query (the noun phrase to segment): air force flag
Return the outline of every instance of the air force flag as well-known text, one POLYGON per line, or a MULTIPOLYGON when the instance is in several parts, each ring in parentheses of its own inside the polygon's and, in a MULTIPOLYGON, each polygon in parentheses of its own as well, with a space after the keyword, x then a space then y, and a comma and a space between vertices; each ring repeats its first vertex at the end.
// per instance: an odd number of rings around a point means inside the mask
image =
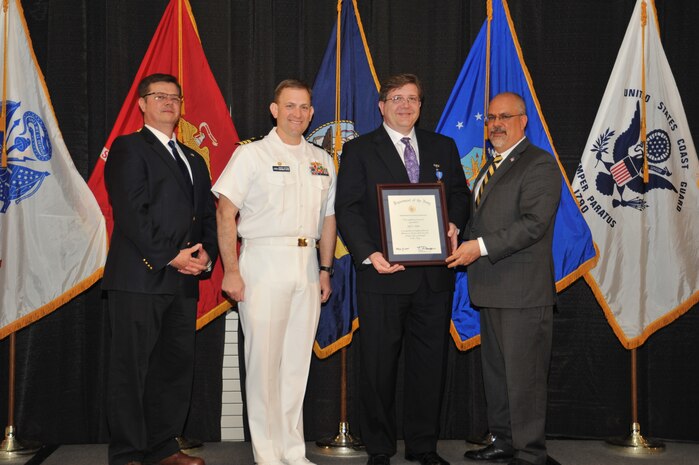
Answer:
MULTIPOLYGON (((556 156, 554 148, 528 71, 522 57, 520 47, 505 0, 492 0, 492 19, 487 19, 471 49, 436 130, 455 139, 460 152, 467 180, 473 181, 488 158, 483 154, 484 138, 483 127, 488 101, 497 94, 508 91, 521 95, 526 102, 528 121, 525 134, 531 142, 556 156)), ((557 291, 561 291, 594 265, 597 257, 590 232, 572 195, 565 174, 561 172, 563 180, 560 204, 556 215, 553 246, 554 265, 557 291)), ((467 287, 467 274, 461 270, 457 275, 453 307, 451 333, 458 347, 465 350, 479 343, 480 326, 477 312, 471 307, 467 287)))

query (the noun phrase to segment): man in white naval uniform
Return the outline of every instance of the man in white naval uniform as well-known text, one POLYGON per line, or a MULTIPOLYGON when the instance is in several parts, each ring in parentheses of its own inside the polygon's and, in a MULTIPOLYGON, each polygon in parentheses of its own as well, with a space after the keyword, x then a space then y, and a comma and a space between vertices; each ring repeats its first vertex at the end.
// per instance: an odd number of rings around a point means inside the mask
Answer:
POLYGON ((225 271, 221 289, 237 302, 245 340, 246 391, 249 425, 255 461, 258 465, 306 465, 302 410, 314 340, 320 313, 320 305, 330 297, 331 289, 330 280, 336 241, 336 225, 334 211, 336 175, 331 157, 323 150, 305 141, 303 135, 312 119, 311 88, 298 80, 284 80, 277 87, 269 110, 278 123, 264 139, 242 145, 236 150, 212 190, 219 198, 217 214, 220 251, 225 271), (236 237, 242 237, 241 257, 236 257, 236 237), (320 267, 315 245, 319 242, 320 267))

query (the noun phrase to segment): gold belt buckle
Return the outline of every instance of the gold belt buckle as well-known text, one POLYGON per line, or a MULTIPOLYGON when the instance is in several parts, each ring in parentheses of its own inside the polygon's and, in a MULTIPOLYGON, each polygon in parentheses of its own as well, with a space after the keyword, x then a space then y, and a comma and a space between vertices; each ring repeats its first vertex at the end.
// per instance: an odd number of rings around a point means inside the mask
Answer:
POLYGON ((307 238, 303 237, 299 237, 298 240, 297 246, 300 247, 306 247, 308 246, 308 242, 307 238))

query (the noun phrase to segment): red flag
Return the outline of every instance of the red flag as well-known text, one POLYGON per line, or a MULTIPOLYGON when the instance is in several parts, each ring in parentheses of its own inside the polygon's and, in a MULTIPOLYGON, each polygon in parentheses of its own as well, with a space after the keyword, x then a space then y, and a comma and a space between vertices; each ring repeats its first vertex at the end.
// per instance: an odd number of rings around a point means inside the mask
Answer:
MULTIPOLYGON (((110 238, 113 227, 112 212, 104 182, 104 166, 112 143, 116 137, 138 131, 143 125, 143 118, 137 104, 138 98, 137 85, 145 76, 155 73, 167 73, 177 77, 182 88, 183 96, 182 115, 178 129, 178 139, 199 153, 207 163, 214 183, 226 165, 239 139, 220 90, 217 85, 203 51, 193 14, 188 0, 171 0, 165 11, 111 132, 88 182, 89 186, 96 198, 105 217, 110 238)), ((221 264, 217 260, 211 279, 200 281, 200 297, 197 316, 197 330, 229 308, 230 304, 222 297, 221 282, 223 275, 221 264)))

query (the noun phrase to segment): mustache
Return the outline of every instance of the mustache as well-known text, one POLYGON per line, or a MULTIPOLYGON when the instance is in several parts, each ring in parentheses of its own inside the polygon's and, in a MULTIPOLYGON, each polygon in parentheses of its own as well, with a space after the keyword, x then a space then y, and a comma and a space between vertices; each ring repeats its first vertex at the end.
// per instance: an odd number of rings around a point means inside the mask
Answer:
POLYGON ((505 134, 506 132, 504 128, 498 128, 496 127, 489 131, 491 135, 492 134, 505 134))

